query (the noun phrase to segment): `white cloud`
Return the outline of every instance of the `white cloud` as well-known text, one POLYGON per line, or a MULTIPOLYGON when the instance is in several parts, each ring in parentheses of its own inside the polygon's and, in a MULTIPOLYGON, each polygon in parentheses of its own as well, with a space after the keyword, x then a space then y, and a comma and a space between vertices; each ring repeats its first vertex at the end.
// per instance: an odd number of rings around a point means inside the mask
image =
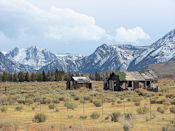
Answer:
POLYGON ((145 33, 141 27, 137 27, 129 29, 126 29, 125 27, 121 27, 117 29, 116 28, 116 32, 115 41, 120 42, 138 42, 139 40, 150 39, 150 36, 146 33, 145 33))
POLYGON ((67 8, 57 8, 53 6, 48 10, 44 10, 37 7, 32 4, 26 0, 0 0, 0 32, 1 32, 5 35, 10 38, 22 39, 23 36, 36 37, 36 39, 40 38, 45 39, 50 38, 48 39, 65 40, 99 40, 107 36, 105 30, 97 25, 96 26, 95 20, 92 16, 88 16, 84 14, 79 13, 67 8))

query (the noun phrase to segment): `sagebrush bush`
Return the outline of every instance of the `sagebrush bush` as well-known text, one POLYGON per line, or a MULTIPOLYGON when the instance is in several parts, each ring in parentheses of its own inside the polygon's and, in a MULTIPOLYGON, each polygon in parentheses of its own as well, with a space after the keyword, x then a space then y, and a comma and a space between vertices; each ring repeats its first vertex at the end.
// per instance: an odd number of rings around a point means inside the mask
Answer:
POLYGON ((118 122, 120 117, 121 117, 121 116, 120 112, 113 112, 111 115, 111 121, 116 122, 118 122))
POLYGON ((54 104, 50 104, 48 107, 50 108, 48 109, 54 109, 55 107, 55 105, 54 104))
POLYGON ((101 115, 97 112, 94 112, 89 116, 93 119, 98 119, 100 116, 101 115))
POLYGON ((140 104, 140 102, 135 102, 135 104, 134 102, 135 106, 139 106, 140 104))
POLYGON ((26 104, 30 104, 29 105, 34 103, 35 102, 31 99, 26 99, 24 103, 26 104))
POLYGON ((6 112, 7 110, 7 108, 3 107, 1 109, 0 107, 1 112, 6 112))
POLYGON ((97 107, 101 107, 101 105, 102 105, 100 101, 93 101, 93 104, 97 107))
POLYGON ((143 107, 141 107, 137 109, 137 113, 140 114, 145 114, 150 110, 145 106, 143 107))
POLYGON ((126 123, 123 127, 123 130, 125 131, 129 131, 129 127, 126 123))
POLYGON ((133 116, 132 113, 126 113, 125 116, 126 121, 127 120, 131 120, 133 116))
POLYGON ((65 102, 64 106, 68 108, 68 109, 72 109, 73 110, 79 106, 75 103, 71 102, 65 102))
POLYGON ((117 103, 120 104, 123 102, 119 100, 118 99, 117 103))
POLYGON ((61 103, 60 102, 58 99, 54 99, 53 101, 52 99, 52 103, 57 104, 61 103))
POLYGON ((175 113, 175 106, 171 107, 169 109, 171 113, 175 113))
POLYGON ((78 101, 80 98, 77 96, 75 96, 74 99, 76 101, 78 101))
POLYGON ((60 97, 59 100, 61 101, 65 101, 65 98, 64 97, 60 97))
POLYGON ((171 102, 172 105, 175 105, 175 100, 174 98, 171 102))
POLYGON ((38 113, 40 114, 36 114, 33 119, 33 122, 38 122, 36 123, 45 122, 47 118, 47 117, 44 113, 38 113))
POLYGON ((82 115, 81 117, 80 115, 80 119, 84 120, 88 118, 87 117, 86 115, 82 115))
POLYGON ((165 112, 163 108, 161 107, 157 107, 157 111, 163 114, 165 112))
POLYGON ((16 111, 20 111, 24 108, 22 106, 18 106, 14 109, 16 109, 16 111))

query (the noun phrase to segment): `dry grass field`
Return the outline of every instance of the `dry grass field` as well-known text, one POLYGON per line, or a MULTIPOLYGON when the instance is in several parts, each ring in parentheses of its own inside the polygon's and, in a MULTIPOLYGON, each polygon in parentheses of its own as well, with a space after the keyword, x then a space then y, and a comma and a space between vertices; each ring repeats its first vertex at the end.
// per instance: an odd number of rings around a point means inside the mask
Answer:
POLYGON ((87 131, 134 131, 175 131, 175 114, 172 112, 170 112, 170 108, 174 107, 175 101, 175 79, 160 79, 159 82, 159 92, 151 92, 141 89, 134 91, 115 92, 107 91, 103 90, 103 82, 93 82, 93 89, 91 90, 83 88, 75 90, 65 90, 65 82, 30 82, 16 83, 8 82, 0 83, 0 130, 39 131, 48 131, 46 130, 55 131, 67 131, 65 130, 80 131, 84 130, 87 131), (43 122, 37 122, 34 120, 34 116, 39 113, 46 115, 46 120, 43 122), (120 114, 117 118, 116 122, 112 121, 111 117, 113 112, 119 112, 120 114), (91 114, 96 111, 96 118, 91 114))

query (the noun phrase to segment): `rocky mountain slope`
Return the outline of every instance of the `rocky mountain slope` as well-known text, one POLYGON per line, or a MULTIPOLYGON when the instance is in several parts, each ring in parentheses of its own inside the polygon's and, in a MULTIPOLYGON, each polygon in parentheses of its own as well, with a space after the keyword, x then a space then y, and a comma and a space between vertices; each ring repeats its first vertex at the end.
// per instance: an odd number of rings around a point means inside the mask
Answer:
MULTIPOLYGON (((47 70, 45 71, 52 70, 57 70, 55 69, 63 70, 66 72, 89 73, 101 72, 111 70, 141 70, 147 68, 151 64, 155 64, 167 62, 175 59, 175 28, 157 41, 152 44, 153 45, 141 47, 129 45, 110 45, 104 44, 100 46, 90 55, 84 57, 80 55, 64 54, 55 54, 45 49, 42 49, 38 47, 31 47, 26 49, 22 49, 16 48, 8 53, 4 53, 5 60, 15 63, 17 65, 16 69, 20 70, 19 67, 24 67, 22 70, 38 71, 47 70)), ((0 68, 4 70, 10 72, 14 71, 3 67, 0 68)))
POLYGON ((29 72, 34 71, 31 67, 22 65, 23 64, 16 63, 6 58, 3 53, 0 52, 0 72, 18 72, 22 71, 23 72, 27 72, 28 71, 29 72))

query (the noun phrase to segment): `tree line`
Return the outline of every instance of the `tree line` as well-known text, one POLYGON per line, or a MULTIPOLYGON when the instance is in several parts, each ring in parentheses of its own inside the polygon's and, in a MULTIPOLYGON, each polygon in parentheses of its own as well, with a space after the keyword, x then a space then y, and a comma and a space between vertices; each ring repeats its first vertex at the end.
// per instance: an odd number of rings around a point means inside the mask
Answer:
POLYGON ((58 70, 50 72, 51 71, 45 72, 44 70, 40 73, 31 73, 27 72, 23 73, 25 72, 13 73, 14 74, 10 73, 4 72, 1 74, 0 75, 0 81, 6 82, 4 81, 18 82, 22 82, 26 81, 27 82, 34 81, 32 82, 37 81, 59 81, 66 80, 71 77, 72 74, 66 73, 63 71, 58 70))
MULTIPOLYGON (((4 82, 8 81, 13 82, 26 82, 43 81, 64 81, 62 80, 66 81, 72 77, 73 76, 83 76, 83 74, 76 74, 66 73, 63 71, 58 70, 54 71, 50 71, 46 72, 44 70, 40 73, 31 73, 27 72, 11 73, 4 72, 0 74, 0 81, 4 82)), ((89 74, 89 78, 92 80, 94 80, 99 81, 103 79, 101 78, 99 73, 94 73, 96 74, 89 74)))

